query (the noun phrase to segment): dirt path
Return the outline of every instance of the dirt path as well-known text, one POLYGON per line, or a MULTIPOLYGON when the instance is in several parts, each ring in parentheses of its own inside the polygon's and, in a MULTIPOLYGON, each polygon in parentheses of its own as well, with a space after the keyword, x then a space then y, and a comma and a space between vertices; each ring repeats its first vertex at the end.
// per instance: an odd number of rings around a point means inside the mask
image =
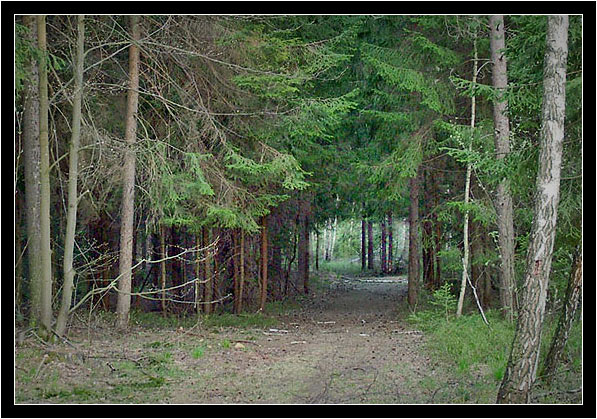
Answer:
POLYGON ((433 403, 450 396, 451 382, 434 361, 425 356, 422 346, 425 335, 398 321, 396 309, 405 302, 406 288, 405 278, 353 279, 331 275, 300 308, 277 318, 277 323, 271 327, 247 329, 230 328, 208 329, 198 325, 189 329, 153 329, 141 324, 125 336, 115 334, 109 325, 96 326, 91 340, 74 346, 60 345, 45 348, 34 341, 18 347, 16 355, 17 367, 15 385, 17 403, 305 403, 433 403))
POLYGON ((176 403, 411 403, 431 402, 433 394, 421 391, 419 381, 432 379, 435 373, 433 363, 421 351, 422 334, 397 322, 395 310, 405 297, 406 285, 404 278, 394 278, 359 280, 344 278, 332 279, 327 288, 319 291, 303 309, 291 315, 281 316, 279 326, 266 331, 259 331, 257 338, 241 350, 232 348, 219 354, 217 360, 205 358, 197 367, 204 370, 203 380, 199 380, 191 387, 184 386, 174 392, 168 401, 176 403))

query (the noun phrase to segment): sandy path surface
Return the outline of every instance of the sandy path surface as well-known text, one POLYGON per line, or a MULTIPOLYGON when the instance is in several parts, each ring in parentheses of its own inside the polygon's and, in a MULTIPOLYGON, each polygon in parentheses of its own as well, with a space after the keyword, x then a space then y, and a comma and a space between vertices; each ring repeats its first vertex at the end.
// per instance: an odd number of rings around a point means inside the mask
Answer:
POLYGON ((421 351, 423 334, 397 322, 395 310, 398 304, 403 304, 407 285, 402 277, 362 280, 342 278, 333 278, 326 288, 318 291, 302 309, 290 315, 280 317, 280 323, 277 327, 265 330, 255 330, 257 338, 250 343, 244 343, 242 350, 232 348, 219 354, 218 359, 202 359, 196 367, 205 371, 204 375, 190 386, 171 393, 170 402, 179 403, 429 403, 434 398, 432 392, 420 391, 419 381, 435 375, 433 363, 421 351))

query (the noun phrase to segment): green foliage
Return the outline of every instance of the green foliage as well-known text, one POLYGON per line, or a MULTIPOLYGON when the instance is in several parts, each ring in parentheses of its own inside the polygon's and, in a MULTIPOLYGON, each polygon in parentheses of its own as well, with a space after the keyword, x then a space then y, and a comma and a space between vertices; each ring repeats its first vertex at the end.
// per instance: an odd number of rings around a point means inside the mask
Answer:
POLYGON ((503 376, 509 353, 509 349, 514 335, 514 326, 502 318, 498 312, 490 311, 485 313, 492 327, 488 327, 484 322, 480 314, 462 316, 448 321, 438 316, 411 316, 411 320, 428 333, 430 350, 437 356, 454 366, 460 373, 468 373, 475 365, 487 368, 486 374, 498 383, 503 376))
POLYGON ((203 357, 205 353, 205 349, 207 349, 203 346, 201 345, 196 347, 192 350, 191 355, 194 359, 197 359, 203 357))

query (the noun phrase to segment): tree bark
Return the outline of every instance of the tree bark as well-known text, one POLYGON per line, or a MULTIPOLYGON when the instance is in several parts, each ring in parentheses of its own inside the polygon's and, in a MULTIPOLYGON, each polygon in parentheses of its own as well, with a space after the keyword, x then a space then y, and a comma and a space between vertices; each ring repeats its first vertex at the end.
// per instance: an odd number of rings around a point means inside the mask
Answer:
POLYGON ((166 291, 166 281, 167 277, 166 262, 167 255, 166 248, 166 228, 163 224, 160 227, 160 252, 161 256, 160 267, 161 296, 161 301, 162 313, 166 314, 167 310, 166 291))
MULTIPOLYGON (((516 309, 515 284, 514 255, 515 242, 513 220, 513 205, 507 179, 502 179, 497 188, 495 204, 497 214, 498 234, 498 241, 500 257, 500 297, 503 313, 509 321, 513 322, 516 309)), ((493 65, 493 86, 498 92, 498 98, 493 105, 494 132, 496 158, 502 161, 510 152, 508 106, 507 100, 502 96, 507 88, 507 65, 505 53, 505 32, 503 15, 491 16, 489 21, 491 30, 490 41, 491 58, 493 65)))
POLYGON ((417 301, 417 290, 420 273, 419 266, 419 247, 418 243, 419 225, 419 208, 420 168, 418 168, 416 176, 409 180, 410 197, 409 216, 409 230, 408 283, 407 298, 409 306, 413 307, 417 301))
POLYGON ((49 138, 48 116, 49 110, 48 91, 47 64, 46 21, 46 16, 37 16, 38 46, 40 53, 39 88, 40 120, 39 124, 40 164, 40 248, 41 272, 40 324, 48 331, 52 329, 52 276, 50 222, 50 193, 49 138))
POLYGON ((203 272, 204 276, 204 305, 203 309, 205 314, 211 314, 213 306, 212 304, 213 296, 213 276, 212 259, 211 250, 206 249, 210 243, 210 229, 204 226, 202 228, 202 240, 204 249, 204 268, 203 272))
POLYGON ((242 313, 243 297, 244 288, 245 270, 245 259, 244 255, 245 249, 245 235, 244 230, 240 229, 240 242, 239 247, 240 245, 239 256, 239 277, 238 294, 237 309, 237 313, 242 313))
POLYGON ((75 272, 73 268, 73 260, 77 215, 78 193, 77 189, 78 171, 78 155, 79 151, 81 122, 84 60, 84 15, 77 15, 77 40, 75 64, 74 91, 71 141, 69 151, 68 205, 66 231, 64 246, 64 257, 63 261, 64 279, 61 305, 56 324, 56 333, 62 337, 65 333, 68 314, 71 304, 75 272))
POLYGON ((374 269, 374 264, 373 243, 373 225, 372 221, 367 221, 367 232, 368 238, 367 257, 368 267, 369 271, 374 269))
POLYGON ((121 221, 120 242, 118 296, 117 302, 118 328, 125 330, 128 326, 131 298, 130 294, 132 282, 132 258, 134 206, 135 172, 136 157, 134 148, 136 141, 138 102, 139 76, 139 50, 138 43, 140 39, 139 15, 130 17, 132 43, 129 48, 129 84, 127 98, 125 137, 126 149, 124 154, 123 175, 123 191, 121 213, 121 221))
POLYGON ((264 216, 262 220, 261 243, 261 283, 260 306, 260 310, 264 312, 267 298, 268 269, 268 229, 267 216, 264 216))
POLYGON ((381 257, 380 255, 381 263, 381 273, 384 274, 387 272, 387 268, 386 249, 386 224, 385 217, 382 217, 381 226, 381 257))
POLYGON ((238 230, 233 228, 232 232, 233 250, 233 274, 234 296, 234 313, 238 315, 240 311, 239 307, 240 281, 240 266, 238 230))
POLYGON ((387 216, 388 222, 388 250, 387 263, 387 267, 386 272, 391 273, 393 269, 393 226, 392 213, 388 212, 387 216))
POLYGON ((366 221, 362 218, 361 225, 361 270, 365 272, 367 265, 367 258, 366 237, 366 221))
POLYGON ((548 23, 544 70, 542 117, 537 188, 535 197, 534 216, 526 263, 526 272, 517 326, 505 374, 498 392, 497 403, 529 403, 532 389, 536 376, 542 329, 556 229, 564 130, 565 110, 565 93, 568 28, 568 15, 548 16, 548 23))
POLYGON ((319 263, 320 243, 320 234, 318 231, 315 233, 316 237, 315 256, 315 268, 318 272, 319 270, 319 263))
POLYGON ((545 359, 545 362, 542 374, 546 383, 550 385, 562 357, 573 323, 578 304, 581 298, 582 286, 582 253, 576 255, 575 260, 568 284, 564 303, 556 331, 553 337, 548 354, 545 359))
MULTIPOLYGON (((36 328, 41 318, 41 272, 40 249, 41 243, 40 238, 41 234, 40 219, 40 199, 41 195, 40 182, 40 149, 39 136, 40 132, 39 73, 39 66, 33 57, 28 64, 29 73, 24 85, 23 136, 24 171, 25 189, 26 225, 27 240, 26 244, 31 302, 30 325, 36 328)), ((37 43, 37 25, 35 16, 23 16, 23 23, 29 30, 26 35, 33 46, 37 43)))

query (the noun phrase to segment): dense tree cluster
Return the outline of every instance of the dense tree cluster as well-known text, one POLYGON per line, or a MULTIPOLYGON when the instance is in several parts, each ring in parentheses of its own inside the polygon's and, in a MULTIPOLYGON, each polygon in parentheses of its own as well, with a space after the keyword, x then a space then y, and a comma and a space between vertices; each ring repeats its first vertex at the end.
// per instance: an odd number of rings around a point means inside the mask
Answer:
POLYGON ((266 310, 266 302, 310 293, 309 272, 319 268, 319 257, 330 260, 336 252, 355 248, 363 269, 389 274, 403 268, 395 245, 396 220, 408 220, 408 303, 415 307, 420 289, 437 290, 447 283, 460 298, 458 312, 499 308, 511 322, 520 321, 500 401, 525 401, 536 374, 537 341, 523 351, 517 342, 532 329, 540 331, 544 310, 563 310, 560 336, 569 330, 580 295, 582 224, 582 17, 570 16, 565 23, 548 16, 69 16, 15 16, 15 312, 17 321, 39 329, 48 339, 68 334, 69 316, 81 306, 118 312, 118 326, 126 331, 130 309, 158 310, 183 314, 266 310), (337 238, 338 223, 350 220, 350 246, 337 238), (548 174, 554 164, 561 168, 556 195, 540 197, 557 187, 548 174), (539 317, 524 316, 531 304, 539 317), (374 225, 379 258, 374 260, 374 225), (513 391, 526 382, 522 396, 513 391), (535 286, 539 294, 524 291, 535 286))

